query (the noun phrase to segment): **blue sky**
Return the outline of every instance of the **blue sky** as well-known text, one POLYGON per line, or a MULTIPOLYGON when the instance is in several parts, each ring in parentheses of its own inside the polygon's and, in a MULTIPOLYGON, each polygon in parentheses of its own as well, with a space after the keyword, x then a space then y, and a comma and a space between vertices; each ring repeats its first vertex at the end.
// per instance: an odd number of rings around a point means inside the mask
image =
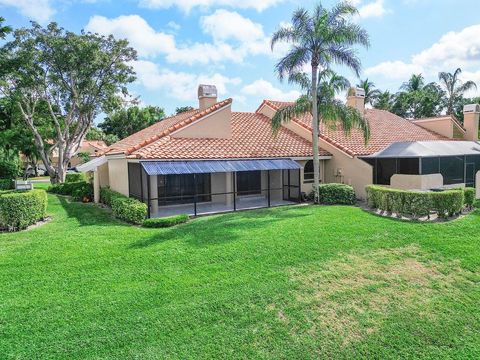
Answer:
MULTIPOLYGON (((300 5, 311 9, 316 1, 263 0, 23 0, 0 0, 0 15, 7 19, 6 23, 14 27, 28 26, 30 19, 46 24, 51 20, 72 31, 89 30, 128 38, 139 53, 139 60, 134 65, 139 79, 131 87, 131 92, 141 98, 142 103, 164 107, 171 114, 177 106, 196 105, 196 89, 199 82, 217 84, 220 98, 233 97, 235 110, 254 111, 264 98, 291 100, 298 96, 298 89, 279 82, 274 75, 274 65, 285 49, 280 48, 272 54, 268 45, 269 36, 283 23, 288 22, 292 12, 300 5)), ((362 78, 369 77, 379 88, 395 91, 413 73, 423 73, 427 80, 435 80, 439 71, 454 71, 457 66, 464 70, 464 78, 477 81, 480 89, 480 19, 475 10, 479 0, 351 0, 360 10, 360 17, 356 20, 368 30, 371 38, 371 48, 358 50, 363 66, 362 78)), ((340 68, 339 71, 353 82, 358 81, 350 71, 340 68)), ((324 0, 323 4, 328 7, 337 2, 324 0)))

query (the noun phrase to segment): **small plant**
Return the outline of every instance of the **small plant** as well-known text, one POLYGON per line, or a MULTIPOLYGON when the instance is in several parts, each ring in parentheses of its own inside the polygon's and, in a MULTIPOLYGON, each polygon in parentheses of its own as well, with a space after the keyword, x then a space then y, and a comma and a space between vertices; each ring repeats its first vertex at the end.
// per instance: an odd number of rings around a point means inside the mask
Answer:
POLYGON ((189 219, 189 216, 185 214, 181 214, 179 215, 162 218, 148 219, 143 222, 143 227, 150 228, 160 228, 171 227, 182 223, 186 223, 189 219))
POLYGON ((330 184, 323 184, 319 186, 319 198, 321 204, 330 205, 354 205, 356 201, 355 193, 353 187, 343 184, 332 183, 330 184))
POLYGON ((13 189, 13 180, 9 179, 0 179, 0 190, 8 190, 13 189))
POLYGON ((47 191, 55 194, 72 196, 76 201, 81 201, 88 202, 92 201, 93 197, 93 185, 84 181, 80 181, 76 182, 68 182, 51 185, 47 191))
POLYGON ((84 173, 70 173, 66 174, 65 182, 67 183, 74 182, 86 181, 86 178, 84 173))
POLYGON ((116 197, 112 203, 112 209, 114 216, 120 219, 133 224, 139 225, 143 223, 147 216, 147 205, 135 199, 130 198, 126 197, 116 197))
POLYGON ((466 204, 467 208, 472 209, 474 205, 475 201, 476 193, 476 189, 474 188, 465 188, 464 190, 464 194, 465 206, 466 204))

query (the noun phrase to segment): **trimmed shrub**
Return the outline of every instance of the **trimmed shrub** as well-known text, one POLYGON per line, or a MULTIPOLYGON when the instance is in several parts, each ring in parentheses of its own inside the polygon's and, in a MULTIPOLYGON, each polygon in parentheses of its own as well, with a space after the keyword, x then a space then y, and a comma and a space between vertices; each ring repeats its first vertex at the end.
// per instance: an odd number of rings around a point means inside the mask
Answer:
POLYGON ((433 208, 437 213, 439 217, 444 218, 455 215, 460 213, 464 206, 464 192, 461 188, 456 190, 450 190, 441 192, 437 192, 431 193, 432 203, 433 208))
POLYGON ((84 173, 70 173, 66 174, 65 182, 68 183, 75 182, 86 181, 86 177, 84 173))
POLYGON ((75 200, 79 200, 84 201, 84 196, 86 201, 91 201, 93 197, 93 185, 84 181, 77 182, 68 182, 55 184, 50 186, 47 191, 56 194, 72 196, 75 200))
POLYGON ((0 179, 0 191, 3 190, 8 190, 13 189, 14 185, 14 184, 13 180, 9 179, 0 179))
POLYGON ((465 188, 464 191, 464 200, 465 204, 468 208, 472 208, 475 202, 476 193, 476 189, 474 188, 465 188))
POLYGON ((120 196, 113 199, 111 208, 115 217, 130 223, 139 225, 143 223, 147 216, 147 205, 135 199, 129 198, 124 196, 120 196))
POLYGON ((409 191, 388 188, 374 185, 371 185, 366 187, 367 195, 367 202, 369 207, 378 209, 382 211, 395 213, 398 215, 410 215, 416 218, 418 217, 429 216, 431 212, 436 212, 439 217, 445 218, 460 213, 464 205, 464 189, 458 189, 439 192, 431 192, 409 191))
POLYGON ((143 223, 143 227, 150 228, 161 228, 170 227, 183 223, 185 223, 189 220, 189 216, 185 214, 182 214, 174 216, 162 218, 148 219, 146 219, 143 223))
POLYGON ((107 185, 106 187, 102 187, 100 190, 100 201, 104 204, 110 207, 112 207, 113 200, 117 198, 127 198, 127 197, 120 193, 110 189, 107 185))
POLYGON ((323 184, 319 186, 319 198, 321 203, 327 205, 354 205, 356 201, 355 193, 353 187, 343 184, 330 183, 332 184, 323 184))
POLYGON ((0 228, 12 231, 17 230, 21 230, 45 218, 47 205, 47 196, 45 190, 32 190, 28 191, 16 191, 0 192, 0 228))

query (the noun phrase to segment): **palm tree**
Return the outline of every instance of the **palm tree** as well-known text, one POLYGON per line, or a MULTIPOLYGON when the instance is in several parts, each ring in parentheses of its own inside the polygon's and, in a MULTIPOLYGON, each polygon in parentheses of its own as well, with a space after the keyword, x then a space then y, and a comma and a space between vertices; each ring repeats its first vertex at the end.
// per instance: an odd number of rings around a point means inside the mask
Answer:
POLYGON ((373 103, 381 93, 379 89, 374 89, 376 85, 367 78, 366 80, 360 80, 360 83, 356 85, 358 86, 356 87, 362 88, 365 92, 365 104, 369 104, 373 106, 373 103))
MULTIPOLYGON (((358 14, 358 10, 347 2, 341 2, 329 10, 325 8, 319 3, 311 15, 307 10, 300 8, 293 13, 291 25, 282 27, 273 34, 271 41, 272 51, 277 43, 284 41, 292 45, 289 51, 277 64, 275 69, 280 81, 287 76, 301 73, 304 66, 311 66, 311 89, 310 94, 318 94, 319 73, 320 69, 324 70, 330 68, 330 64, 345 65, 353 70, 359 76, 361 64, 353 48, 357 44, 369 47, 369 37, 366 31, 357 24, 351 21, 353 15, 358 14)), ((317 96, 307 96, 299 99, 295 104, 278 116, 281 120, 286 121, 302 112, 308 111, 308 106, 302 106, 302 102, 311 102, 313 159, 314 165, 314 200, 318 203, 319 169, 319 152, 318 148, 319 134, 319 109, 317 96)), ((321 113, 323 121, 337 120, 344 121, 338 112, 329 113, 321 113)))
POLYGON ((445 89, 447 93, 447 114, 450 115, 455 112, 455 105, 458 101, 462 99, 465 92, 472 90, 477 89, 476 83, 472 81, 468 81, 464 83, 458 78, 462 72, 461 68, 457 68, 453 74, 446 72, 440 72, 438 76, 441 84, 445 89))
POLYGON ((417 91, 420 91, 424 88, 425 84, 424 78, 422 74, 413 74, 408 81, 403 83, 400 89, 410 93, 417 91))
POLYGON ((383 92, 379 92, 372 106, 376 109, 391 111, 392 108, 395 101, 395 95, 391 93, 388 90, 383 92))

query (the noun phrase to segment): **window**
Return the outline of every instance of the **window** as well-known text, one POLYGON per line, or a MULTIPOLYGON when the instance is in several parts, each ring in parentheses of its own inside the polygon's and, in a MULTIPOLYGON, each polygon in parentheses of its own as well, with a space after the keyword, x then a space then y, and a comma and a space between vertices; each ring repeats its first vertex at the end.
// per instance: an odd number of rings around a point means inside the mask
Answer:
POLYGON ((129 196, 137 199, 143 201, 142 197, 143 193, 142 194, 141 171, 141 165, 138 163, 128 163, 128 176, 129 192, 129 196))
POLYGON ((304 183, 313 183, 314 179, 314 171, 313 160, 308 160, 304 167, 304 183))
POLYGON ((237 172, 237 194, 241 196, 244 195, 255 195, 261 193, 261 171, 249 171, 245 172, 237 172))
POLYGON ((183 174, 181 175, 174 175, 158 176, 158 197, 159 205, 176 204, 182 204, 193 203, 195 198, 195 193, 197 196, 197 202, 206 202, 211 201, 211 179, 210 174, 196 174, 195 176, 192 174, 183 174))

